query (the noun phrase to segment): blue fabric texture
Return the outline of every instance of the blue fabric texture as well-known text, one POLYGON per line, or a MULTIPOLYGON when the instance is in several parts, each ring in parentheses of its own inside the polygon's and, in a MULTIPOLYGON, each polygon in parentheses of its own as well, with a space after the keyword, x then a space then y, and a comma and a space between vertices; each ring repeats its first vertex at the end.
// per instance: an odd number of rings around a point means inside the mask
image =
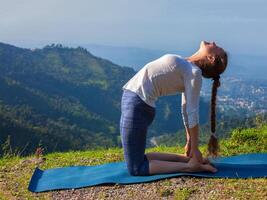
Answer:
POLYGON ((149 175, 149 163, 146 157, 145 152, 146 142, 147 130, 149 126, 152 122, 154 118, 155 114, 155 108, 150 106, 143 101, 137 94, 128 90, 124 90, 122 97, 121 104, 120 132, 122 141, 122 145, 124 152, 124 159, 127 165, 128 170, 131 175, 149 175))
POLYGON ((53 190, 79 188, 104 184, 116 183, 119 184, 128 184, 150 182, 156 180, 173 177, 186 176, 216 178, 254 178, 267 177, 267 153, 260 153, 258 154, 246 154, 234 156, 217 158, 217 159, 211 161, 214 166, 219 170, 215 173, 179 173, 144 176, 131 176, 128 171, 125 162, 117 162, 94 166, 78 166, 49 169, 44 171, 36 168, 30 181, 28 189, 33 192, 41 192, 53 190))

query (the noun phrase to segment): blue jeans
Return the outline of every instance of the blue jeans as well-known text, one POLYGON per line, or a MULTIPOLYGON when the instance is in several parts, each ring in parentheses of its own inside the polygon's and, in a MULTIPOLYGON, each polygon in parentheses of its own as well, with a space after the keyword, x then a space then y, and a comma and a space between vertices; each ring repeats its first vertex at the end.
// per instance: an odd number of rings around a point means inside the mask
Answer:
POLYGON ((147 130, 149 126, 152 122, 155 116, 155 108, 150 106, 143 101, 137 94, 128 90, 124 90, 122 97, 121 104, 120 132, 121 136, 124 153, 124 158, 127 165, 128 170, 130 174, 136 176, 149 175, 149 163, 147 158, 145 154, 146 140, 147 130))

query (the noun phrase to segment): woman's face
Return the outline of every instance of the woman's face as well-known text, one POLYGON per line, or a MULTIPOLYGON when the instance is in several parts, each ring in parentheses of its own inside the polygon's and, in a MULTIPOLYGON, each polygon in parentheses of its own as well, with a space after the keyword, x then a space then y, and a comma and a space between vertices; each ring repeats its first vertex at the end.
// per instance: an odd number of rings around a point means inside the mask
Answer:
MULTIPOLYGON (((199 50, 198 52, 205 62, 206 64, 208 63, 210 67, 209 72, 209 74, 206 74, 202 73, 204 77, 213 77, 218 73, 222 73, 225 69, 227 65, 227 55, 224 50, 221 47, 217 46, 215 42, 213 42, 201 41, 199 50)), ((206 70, 208 69, 207 67, 206 70)))
POLYGON ((215 42, 213 42, 201 41, 200 45, 200 49, 198 50, 204 55, 202 56, 215 55, 219 55, 223 53, 224 53, 224 51, 221 47, 217 46, 215 42))

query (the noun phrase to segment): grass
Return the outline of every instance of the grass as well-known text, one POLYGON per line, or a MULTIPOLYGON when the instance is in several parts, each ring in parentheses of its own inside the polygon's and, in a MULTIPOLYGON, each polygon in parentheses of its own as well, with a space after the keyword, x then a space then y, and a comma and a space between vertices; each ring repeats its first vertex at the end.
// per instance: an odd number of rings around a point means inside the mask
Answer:
MULTIPOLYGON (((9 156, 0 159, 0 199, 51 199, 51 192, 39 193, 32 193, 27 190, 28 184, 35 167, 38 166, 42 169, 46 169, 58 167, 81 165, 95 165, 123 160, 123 153, 122 149, 116 148, 110 149, 101 149, 93 151, 83 151, 57 152, 44 155, 45 161, 41 163, 36 159, 34 155, 26 157, 9 156)), ((182 199, 195 198, 201 194, 206 195, 205 199, 266 199, 267 193, 267 180, 263 178, 257 179, 199 179, 189 178, 181 184, 173 183, 169 179, 160 181, 160 185, 156 192, 159 198, 168 197, 176 199, 182 199)), ((237 129, 233 131, 232 136, 229 140, 221 141, 221 155, 233 155, 242 153, 259 152, 267 152, 267 124, 259 128, 241 130, 237 129)), ((160 146, 153 148, 147 149, 147 152, 157 151, 158 152, 164 152, 183 153, 183 147, 172 147, 160 146)), ((134 191, 128 190, 129 197, 134 195, 134 191)), ((104 197, 106 192, 102 191, 98 194, 104 197)), ((202 153, 206 150, 206 146, 201 146, 202 153)), ((152 183, 147 183, 146 188, 152 183)))
POLYGON ((191 194, 192 194, 197 190, 190 188, 178 188, 180 189, 176 189, 175 192, 175 197, 174 195, 175 200, 185 200, 189 198, 191 194))

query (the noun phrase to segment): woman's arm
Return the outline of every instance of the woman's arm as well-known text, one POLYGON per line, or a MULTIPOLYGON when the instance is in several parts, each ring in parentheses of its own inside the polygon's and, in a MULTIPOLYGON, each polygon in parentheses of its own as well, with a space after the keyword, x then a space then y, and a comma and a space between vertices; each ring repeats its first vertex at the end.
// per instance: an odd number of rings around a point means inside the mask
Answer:
POLYGON ((187 142, 186 140, 185 151, 185 155, 188 156, 190 155, 190 148, 191 146, 190 137, 188 125, 188 117, 186 111, 186 102, 185 95, 186 94, 182 93, 181 98, 181 112, 184 125, 186 133, 186 138, 187 142))
POLYGON ((189 132, 191 141, 191 149, 194 150, 198 149, 198 145, 199 141, 198 137, 199 135, 199 128, 198 124, 192 128, 189 128, 189 132))
POLYGON ((199 149, 199 126, 198 124, 192 128, 189 128, 190 139, 191 143, 190 150, 190 157, 191 157, 198 160, 201 163, 203 163, 203 158, 201 153, 199 149))
POLYGON ((187 128, 189 127, 185 126, 186 132, 187 142, 185 146, 185 155, 187 156, 196 158, 200 163, 207 162, 206 159, 204 162, 201 152, 199 150, 199 127, 197 124, 196 126, 192 128, 187 128))
POLYGON ((194 71, 193 69, 192 73, 187 74, 186 78, 184 80, 185 89, 184 94, 182 97, 182 101, 186 103, 182 103, 184 106, 184 111, 182 112, 186 113, 187 119, 186 129, 190 143, 190 157, 198 158, 197 159, 198 161, 202 163, 203 162, 202 155, 198 148, 199 126, 199 103, 200 93, 202 82, 202 78, 201 71, 199 70, 194 71))
POLYGON ((185 127, 186 135, 186 144, 184 148, 185 150, 185 154, 186 156, 190 156, 191 146, 191 141, 190 136, 189 129, 186 125, 185 127))

